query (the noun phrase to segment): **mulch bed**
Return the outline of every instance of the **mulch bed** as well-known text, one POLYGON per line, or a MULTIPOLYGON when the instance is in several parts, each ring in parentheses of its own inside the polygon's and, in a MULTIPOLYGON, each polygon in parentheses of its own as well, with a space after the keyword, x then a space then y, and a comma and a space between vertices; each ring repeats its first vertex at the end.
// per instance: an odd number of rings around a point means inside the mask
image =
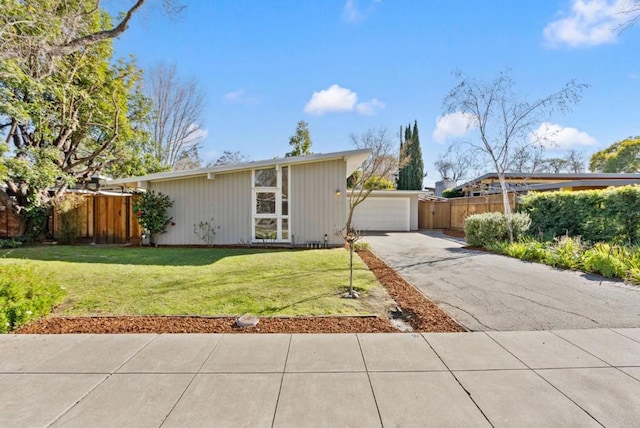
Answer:
MULTIPOLYGON (((53 316, 22 327, 13 332, 19 334, 56 334, 79 333, 109 334, 124 333, 357 333, 386 333, 399 332, 389 319, 375 316, 357 317, 261 317, 256 327, 240 328, 235 326, 235 318, 225 317, 161 316, 108 316, 86 317, 57 317, 53 316)), ((358 253, 361 258, 394 300, 404 316, 404 320, 417 332, 459 332, 466 331, 450 317, 371 252, 364 251, 358 253)))

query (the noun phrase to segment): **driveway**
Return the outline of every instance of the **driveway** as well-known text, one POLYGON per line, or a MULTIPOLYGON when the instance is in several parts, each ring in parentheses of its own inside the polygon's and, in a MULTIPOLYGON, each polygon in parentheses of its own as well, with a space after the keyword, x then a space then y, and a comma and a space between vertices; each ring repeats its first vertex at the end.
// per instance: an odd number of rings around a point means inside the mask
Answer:
POLYGON ((479 251, 465 249, 463 240, 449 237, 439 232, 397 232, 365 236, 362 240, 370 243, 373 251, 435 303, 471 331, 495 331, 640 327, 640 287, 626 285, 622 282, 605 280, 601 277, 578 272, 555 269, 541 264, 525 262, 515 259, 479 251))

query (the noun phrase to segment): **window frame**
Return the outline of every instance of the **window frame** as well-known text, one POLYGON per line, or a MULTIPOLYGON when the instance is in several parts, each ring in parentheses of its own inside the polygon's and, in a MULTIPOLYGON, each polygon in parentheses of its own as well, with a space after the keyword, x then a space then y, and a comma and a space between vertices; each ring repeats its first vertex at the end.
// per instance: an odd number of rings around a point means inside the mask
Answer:
POLYGON ((291 167, 288 165, 276 165, 272 167, 265 167, 253 169, 251 176, 252 189, 251 193, 252 201, 251 230, 251 242, 256 243, 261 243, 267 241, 278 243, 291 243, 291 237, 291 167), (256 238, 256 219, 271 219, 276 219, 276 239, 260 238, 256 238), (275 213, 257 213, 257 195, 260 193, 275 193, 275 213), (256 185, 256 171, 264 170, 274 168, 276 171, 276 186, 262 187, 256 185), (282 192, 283 188, 282 183, 282 169, 287 167, 287 210, 288 214, 283 215, 282 210, 283 197, 282 192), (286 220, 287 227, 285 230, 288 238, 283 239, 283 220, 286 220))

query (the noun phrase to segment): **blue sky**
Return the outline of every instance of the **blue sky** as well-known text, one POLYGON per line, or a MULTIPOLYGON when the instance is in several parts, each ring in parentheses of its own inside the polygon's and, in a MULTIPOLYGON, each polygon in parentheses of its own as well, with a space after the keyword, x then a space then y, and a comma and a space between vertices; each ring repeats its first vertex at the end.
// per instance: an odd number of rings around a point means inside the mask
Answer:
POLYGON ((617 11, 626 0, 451 0, 415 1, 385 0, 261 1, 239 0, 182 0, 187 7, 178 18, 170 18, 148 4, 132 21, 128 31, 116 42, 116 53, 122 57, 133 53, 142 69, 161 61, 175 62, 182 77, 195 77, 206 91, 206 106, 203 128, 206 133, 201 154, 205 161, 214 159, 225 150, 239 150, 254 161, 283 155, 289 150, 288 141, 299 120, 307 120, 313 142, 312 151, 322 153, 352 149, 349 135, 384 126, 395 137, 401 126, 418 121, 428 185, 439 178, 432 164, 464 130, 464 123, 454 116, 443 116, 442 99, 457 82, 451 73, 456 69, 478 80, 490 80, 509 67, 519 95, 532 100, 549 94, 571 79, 591 85, 570 114, 553 116, 549 121, 556 132, 556 154, 573 147, 590 154, 623 138, 640 134, 640 55, 640 24, 617 33, 619 18, 617 11))

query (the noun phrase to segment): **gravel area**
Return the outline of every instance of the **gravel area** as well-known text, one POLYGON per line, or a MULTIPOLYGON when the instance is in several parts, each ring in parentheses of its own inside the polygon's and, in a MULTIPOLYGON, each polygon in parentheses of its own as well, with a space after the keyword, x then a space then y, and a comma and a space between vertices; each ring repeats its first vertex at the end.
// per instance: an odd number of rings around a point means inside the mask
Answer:
MULTIPOLYGON (((240 328, 235 326, 235 318, 225 317, 159 316, 111 316, 89 317, 57 317, 53 316, 15 330, 19 334, 113 333, 359 333, 399 332, 389 318, 372 316, 358 317, 261 317, 256 327, 240 328)), ((411 326, 415 332, 462 332, 463 328, 387 265, 372 253, 367 251, 357 253, 395 301, 398 308, 395 315, 411 326)))

